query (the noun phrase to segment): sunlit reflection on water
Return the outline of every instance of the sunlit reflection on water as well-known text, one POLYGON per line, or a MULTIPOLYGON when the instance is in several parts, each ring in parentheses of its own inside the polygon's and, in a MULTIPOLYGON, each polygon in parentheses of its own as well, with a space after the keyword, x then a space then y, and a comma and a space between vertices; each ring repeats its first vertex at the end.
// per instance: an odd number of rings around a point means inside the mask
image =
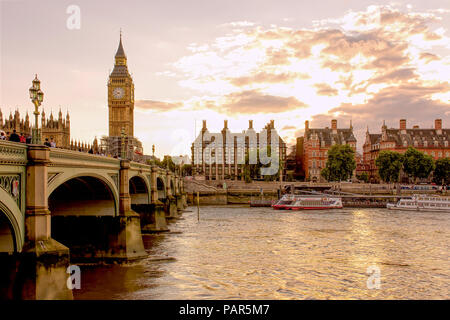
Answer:
POLYGON ((436 213, 389 211, 382 209, 349 209, 307 212, 288 212, 262 208, 212 206, 201 208, 201 219, 198 223, 196 209, 183 214, 183 219, 170 225, 171 230, 181 233, 144 236, 145 247, 149 253, 149 258, 127 265, 97 266, 82 266, 82 289, 74 293, 76 299, 446 299, 450 298, 450 214, 436 213), (381 272, 381 289, 367 289, 368 266, 377 266, 381 272))

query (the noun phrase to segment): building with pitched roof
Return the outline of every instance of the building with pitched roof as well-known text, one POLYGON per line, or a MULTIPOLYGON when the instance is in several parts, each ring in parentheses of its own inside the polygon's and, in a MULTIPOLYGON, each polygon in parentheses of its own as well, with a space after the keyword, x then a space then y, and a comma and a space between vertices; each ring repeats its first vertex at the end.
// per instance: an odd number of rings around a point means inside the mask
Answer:
POLYGON ((337 126, 337 120, 335 118, 331 122, 331 128, 328 127, 324 128, 309 128, 309 121, 305 121, 305 129, 303 147, 303 169, 305 173, 305 178, 310 181, 322 181, 323 179, 320 174, 322 169, 325 168, 328 157, 328 151, 334 144, 343 145, 347 144, 356 152, 356 145, 357 141, 353 133, 353 129, 351 121, 349 127, 338 129, 337 126))
POLYGON ((381 130, 381 134, 370 134, 367 128, 365 142, 363 146, 363 161, 367 168, 371 181, 379 181, 378 170, 375 163, 380 151, 389 150, 404 153, 409 147, 413 147, 424 153, 429 155, 435 160, 446 157, 450 157, 450 148, 449 144, 450 136, 450 129, 442 129, 442 119, 436 119, 433 128, 424 129, 416 125, 409 129, 407 127, 406 119, 399 120, 399 128, 387 128, 384 121, 381 130))

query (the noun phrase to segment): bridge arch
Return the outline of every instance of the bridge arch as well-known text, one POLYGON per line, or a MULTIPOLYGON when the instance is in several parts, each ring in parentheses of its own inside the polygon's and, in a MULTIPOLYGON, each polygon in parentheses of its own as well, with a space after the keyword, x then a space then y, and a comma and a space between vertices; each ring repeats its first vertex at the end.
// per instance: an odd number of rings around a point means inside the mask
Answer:
POLYGON ((89 177, 86 179, 96 179, 93 181, 97 181, 103 183, 103 186, 107 188, 111 191, 112 197, 113 202, 114 200, 114 215, 118 216, 119 200, 118 188, 116 184, 118 184, 118 175, 117 178, 117 182, 114 181, 112 176, 107 174, 101 174, 97 171, 91 170, 93 171, 74 172, 65 172, 56 174, 56 177, 51 180, 48 185, 48 198, 49 200, 54 191, 61 186, 67 183, 73 179, 83 179, 89 177))
POLYGON ((72 215, 81 216, 87 216, 91 215, 98 216, 118 216, 118 197, 113 184, 102 176, 90 174, 88 175, 79 174, 66 179, 57 185, 53 184, 48 193, 48 203, 52 216, 59 216, 57 215, 68 216, 72 215))
POLYGON ((0 188, 0 252, 17 252, 21 251, 23 245, 24 233, 24 220, 23 215, 16 203, 9 195, 7 192, 0 188))
POLYGON ((158 199, 161 200, 166 198, 166 186, 163 178, 162 178, 158 176, 157 179, 157 183, 158 199))
POLYGON ((131 199, 131 204, 149 204, 151 201, 151 196, 150 187, 149 183, 146 178, 140 175, 133 175, 129 180, 129 192, 131 199))

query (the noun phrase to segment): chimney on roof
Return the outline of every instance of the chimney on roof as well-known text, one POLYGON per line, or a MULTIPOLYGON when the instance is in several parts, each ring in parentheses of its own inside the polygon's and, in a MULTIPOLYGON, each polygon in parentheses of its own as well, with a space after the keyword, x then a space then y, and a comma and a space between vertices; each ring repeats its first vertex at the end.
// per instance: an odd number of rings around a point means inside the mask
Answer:
POLYGON ((206 131, 207 129, 206 124, 206 120, 201 121, 203 122, 203 124, 202 131, 206 131))
POLYGON ((226 120, 224 120, 224 129, 228 129, 228 125, 227 127, 228 121, 226 120))
POLYGON ((270 120, 270 128, 272 129, 276 128, 274 126, 274 120, 270 120))
POLYGON ((435 129, 437 133, 438 134, 440 134, 438 135, 442 134, 442 119, 436 119, 435 122, 435 129))
POLYGON ((337 121, 338 120, 334 119, 332 120, 331 121, 331 127, 333 130, 337 130, 337 121))
POLYGON ((406 119, 400 119, 400 123, 399 121, 400 126, 400 130, 406 130, 406 119))
POLYGON ((415 125, 414 124, 413 129, 419 129, 419 125, 415 125))
POLYGON ((249 120, 249 129, 253 129, 253 120, 249 120))
POLYGON ((309 130, 309 122, 307 119, 305 122, 305 132, 309 130))

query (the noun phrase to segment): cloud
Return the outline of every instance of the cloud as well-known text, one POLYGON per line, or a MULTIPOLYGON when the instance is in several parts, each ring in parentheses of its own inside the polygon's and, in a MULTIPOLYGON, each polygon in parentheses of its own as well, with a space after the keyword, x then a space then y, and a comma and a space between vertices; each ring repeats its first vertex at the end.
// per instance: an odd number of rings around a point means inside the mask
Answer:
POLYGON ((428 63, 432 61, 438 61, 441 59, 436 55, 431 53, 425 52, 423 53, 421 53, 419 57, 424 60, 428 63))
POLYGON ((278 49, 270 47, 266 49, 266 55, 267 59, 265 63, 263 64, 266 66, 289 65, 291 61, 288 59, 292 56, 288 50, 284 48, 278 49))
POLYGON ((276 113, 285 120, 284 127, 297 127, 297 121, 313 117, 314 122, 328 127, 330 118, 338 118, 340 124, 348 125, 353 118, 353 127, 360 133, 366 125, 379 127, 383 119, 409 118, 414 121, 429 120, 437 115, 448 116, 450 91, 449 92, 450 55, 446 54, 450 45, 450 39, 441 22, 444 11, 415 12, 413 7, 403 11, 394 5, 386 6, 370 6, 365 10, 348 12, 342 17, 318 21, 312 27, 299 29, 275 26, 247 25, 207 44, 197 45, 202 49, 180 59, 174 66, 182 71, 186 78, 181 84, 193 90, 200 91, 203 98, 191 104, 198 108, 207 108, 234 115, 256 113, 276 113))
POLYGON ((220 109, 230 113, 250 114, 255 113, 279 113, 305 107, 305 104, 293 97, 284 97, 265 94, 258 91, 251 90, 231 94, 226 97, 226 102, 221 105, 220 109))
POLYGON ((415 72, 415 68, 404 68, 402 69, 398 69, 391 72, 386 73, 372 80, 371 79, 371 83, 383 83, 400 82, 404 82, 413 79, 417 78, 418 76, 415 72))
POLYGON ((136 100, 135 103, 135 107, 142 110, 151 110, 159 112, 162 112, 174 110, 183 107, 183 103, 179 102, 171 103, 173 102, 166 102, 150 100, 136 100))
POLYGON ((284 131, 291 130, 296 130, 297 128, 297 127, 289 125, 285 126, 280 130, 286 130, 284 131))
POLYGON ((316 83, 318 84, 314 84, 314 86, 317 90, 317 94, 327 96, 334 96, 338 94, 338 90, 325 83, 316 83))
POLYGON ((352 116, 363 122, 372 121, 376 121, 380 122, 384 119, 389 119, 410 118, 416 121, 421 121, 439 116, 442 117, 450 110, 450 103, 445 103, 431 98, 434 93, 439 93, 450 92, 450 84, 444 82, 443 84, 427 87, 412 84, 386 88, 375 94, 373 98, 363 104, 355 104, 344 103, 338 107, 330 110, 330 113, 338 113, 342 115, 352 116))
POLYGON ((444 122, 450 120, 450 103, 431 99, 434 93, 450 92, 450 86, 448 83, 429 87, 424 87, 416 85, 403 85, 398 87, 392 86, 382 90, 366 103, 358 104, 343 103, 338 107, 331 109, 327 114, 320 114, 313 116, 313 123, 324 126, 328 126, 332 118, 338 119, 338 123, 345 123, 345 128, 351 119, 353 124, 356 137, 360 146, 364 143, 365 136, 364 136, 367 126, 374 133, 379 133, 384 120, 389 127, 397 128, 399 119, 407 119, 408 123, 408 127, 417 124, 424 128, 428 128, 432 127, 434 119, 441 118, 444 122))
POLYGON ((236 21, 234 22, 226 23, 219 25, 222 27, 250 27, 255 25, 255 23, 254 22, 246 21, 236 21))
POLYGON ((237 86, 241 86, 248 85, 256 83, 288 83, 293 81, 296 79, 306 79, 310 77, 307 75, 289 72, 276 74, 264 72, 259 72, 248 76, 239 77, 237 78, 233 78, 229 80, 233 85, 237 86))

